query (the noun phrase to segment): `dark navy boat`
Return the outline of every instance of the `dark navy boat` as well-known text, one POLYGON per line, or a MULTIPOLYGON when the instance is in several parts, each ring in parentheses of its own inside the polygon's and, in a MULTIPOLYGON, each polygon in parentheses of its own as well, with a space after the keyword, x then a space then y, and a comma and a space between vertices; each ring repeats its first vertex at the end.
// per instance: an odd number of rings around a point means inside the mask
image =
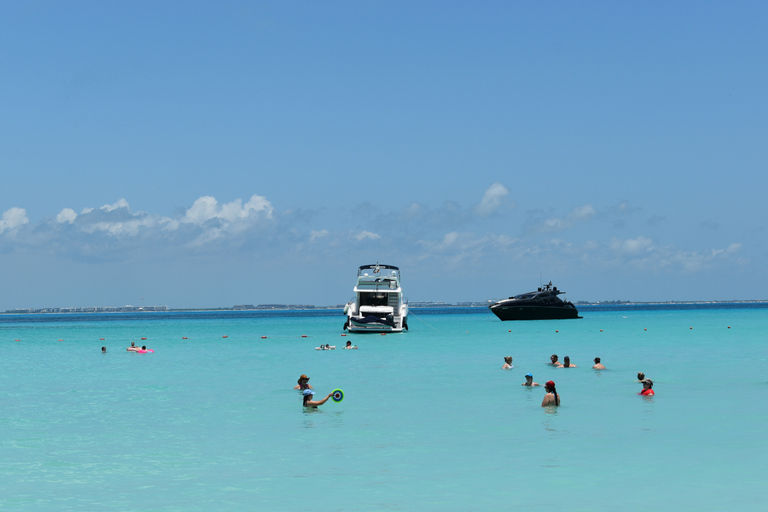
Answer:
POLYGON ((571 302, 560 299, 558 295, 565 293, 552 286, 551 282, 535 291, 522 294, 499 301, 489 306, 492 312, 503 321, 516 320, 568 319, 579 318, 577 309, 571 302))

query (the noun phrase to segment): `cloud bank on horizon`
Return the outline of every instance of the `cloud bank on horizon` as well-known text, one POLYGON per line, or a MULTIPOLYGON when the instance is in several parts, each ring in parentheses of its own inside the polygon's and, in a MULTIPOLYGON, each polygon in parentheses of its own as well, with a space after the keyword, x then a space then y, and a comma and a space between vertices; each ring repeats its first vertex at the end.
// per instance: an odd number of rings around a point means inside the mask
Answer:
POLYGON ((557 269, 556 273, 581 272, 591 274, 618 272, 653 276, 702 273, 715 268, 748 266, 751 260, 743 254, 743 243, 735 240, 725 246, 694 249, 652 238, 651 219, 643 219, 643 209, 632 207, 625 201, 600 209, 588 203, 558 212, 518 211, 506 185, 492 182, 475 204, 462 206, 451 201, 437 207, 417 202, 399 210, 381 211, 379 206, 367 204, 355 206, 356 220, 351 223, 352 211, 339 211, 335 217, 315 212, 298 214, 289 207, 279 211, 267 197, 256 194, 222 203, 212 196, 202 196, 173 216, 132 210, 126 198, 99 207, 67 208, 32 222, 22 207, 7 208, 0 221, 0 253, 7 255, 46 254, 50 261, 65 260, 87 264, 124 265, 150 254, 153 260, 200 265, 199 272, 205 272, 200 256, 223 265, 258 262, 260 266, 297 264, 334 269, 344 260, 351 268, 385 253, 392 262, 407 266, 409 273, 433 275, 432 271, 493 274, 504 269, 557 269), (624 237, 610 235, 607 227, 615 224, 617 217, 637 217, 636 226, 624 237))

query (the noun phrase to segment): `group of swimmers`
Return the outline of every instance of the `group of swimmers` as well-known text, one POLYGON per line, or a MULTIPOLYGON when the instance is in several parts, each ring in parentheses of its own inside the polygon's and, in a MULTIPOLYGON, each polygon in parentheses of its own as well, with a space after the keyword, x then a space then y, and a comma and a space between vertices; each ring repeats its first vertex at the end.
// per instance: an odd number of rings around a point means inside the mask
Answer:
POLYGON ((135 346, 135 342, 131 342, 131 346, 126 349, 127 351, 139 353, 152 353, 155 351, 152 349, 147 349, 145 345, 140 348, 135 346))
MULTIPOLYGON (((332 346, 328 344, 324 344, 326 345, 322 345, 319 347, 315 347, 315 350, 335 350, 337 346, 332 346)), ((348 350, 351 349, 358 349, 358 345, 352 345, 351 341, 347 341, 345 346, 343 348, 348 350)))
MULTIPOLYGON (((138 347, 135 346, 135 342, 131 342, 131 346, 126 349, 126 350, 130 352, 143 353, 152 353, 155 351, 152 349, 147 349, 146 346, 138 347)), ((102 345, 101 351, 102 353, 106 353, 107 351, 106 347, 102 345)))
MULTIPOLYGON (((546 393, 542 402, 542 407, 560 405, 560 398, 556 390, 555 381, 549 380, 544 385, 546 393)), ((643 396, 651 396, 655 394, 653 390, 653 381, 645 377, 644 373, 639 372, 637 376, 639 382, 643 383, 643 389, 639 394, 643 396)), ((553 354, 550 358, 548 365, 558 368, 574 368, 578 366, 571 363, 569 356, 565 356, 563 363, 559 363, 557 354, 553 354)), ((530 387, 539 386, 541 385, 533 381, 533 376, 530 372, 525 375, 526 381, 521 385, 530 387)), ((502 368, 506 370, 514 368, 512 364, 513 360, 512 356, 505 356, 502 368)), ((601 362, 601 357, 595 357, 592 369, 597 370, 605 370, 606 368, 601 362)))

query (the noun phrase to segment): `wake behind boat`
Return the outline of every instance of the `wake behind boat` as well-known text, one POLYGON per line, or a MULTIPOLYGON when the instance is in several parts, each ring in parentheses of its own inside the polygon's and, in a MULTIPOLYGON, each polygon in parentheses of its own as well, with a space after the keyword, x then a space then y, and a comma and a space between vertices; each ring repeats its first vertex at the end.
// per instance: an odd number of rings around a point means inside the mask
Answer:
POLYGON ((562 319, 581 318, 575 306, 569 301, 560 299, 558 295, 565 293, 552 286, 551 280, 550 283, 538 289, 538 291, 525 293, 496 302, 489 307, 494 314, 503 321, 517 320, 562 319))
POLYGON ((408 329, 407 321, 408 309, 407 301, 403 297, 400 281, 400 272, 398 267, 389 265, 363 265, 358 268, 356 284, 354 288, 355 297, 344 306, 344 313, 348 316, 343 328, 351 333, 370 332, 401 332, 408 329))

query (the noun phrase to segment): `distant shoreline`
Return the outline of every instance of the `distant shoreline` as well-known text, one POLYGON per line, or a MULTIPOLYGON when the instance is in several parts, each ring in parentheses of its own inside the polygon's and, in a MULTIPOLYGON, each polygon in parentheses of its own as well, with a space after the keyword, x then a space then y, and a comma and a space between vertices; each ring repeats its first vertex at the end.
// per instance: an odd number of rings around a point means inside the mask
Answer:
MULTIPOLYGON (((136 307, 132 306, 118 307, 84 307, 62 308, 22 308, 3 311, 0 315, 69 314, 139 313, 233 312, 304 311, 333 310, 342 310, 344 305, 319 306, 300 304, 296 305, 286 304, 271 304, 246 307, 241 306, 206 308, 169 308, 165 306, 158 306, 136 307)), ((758 299, 749 300, 720 300, 698 301, 650 301, 644 302, 622 301, 603 301, 593 302, 581 301, 573 303, 578 307, 632 307, 678 305, 716 305, 739 304, 768 304, 768 300, 758 299)), ((483 302, 462 302, 458 303, 430 302, 413 302, 408 305, 413 309, 462 308, 486 308, 495 301, 491 300, 483 302)))

